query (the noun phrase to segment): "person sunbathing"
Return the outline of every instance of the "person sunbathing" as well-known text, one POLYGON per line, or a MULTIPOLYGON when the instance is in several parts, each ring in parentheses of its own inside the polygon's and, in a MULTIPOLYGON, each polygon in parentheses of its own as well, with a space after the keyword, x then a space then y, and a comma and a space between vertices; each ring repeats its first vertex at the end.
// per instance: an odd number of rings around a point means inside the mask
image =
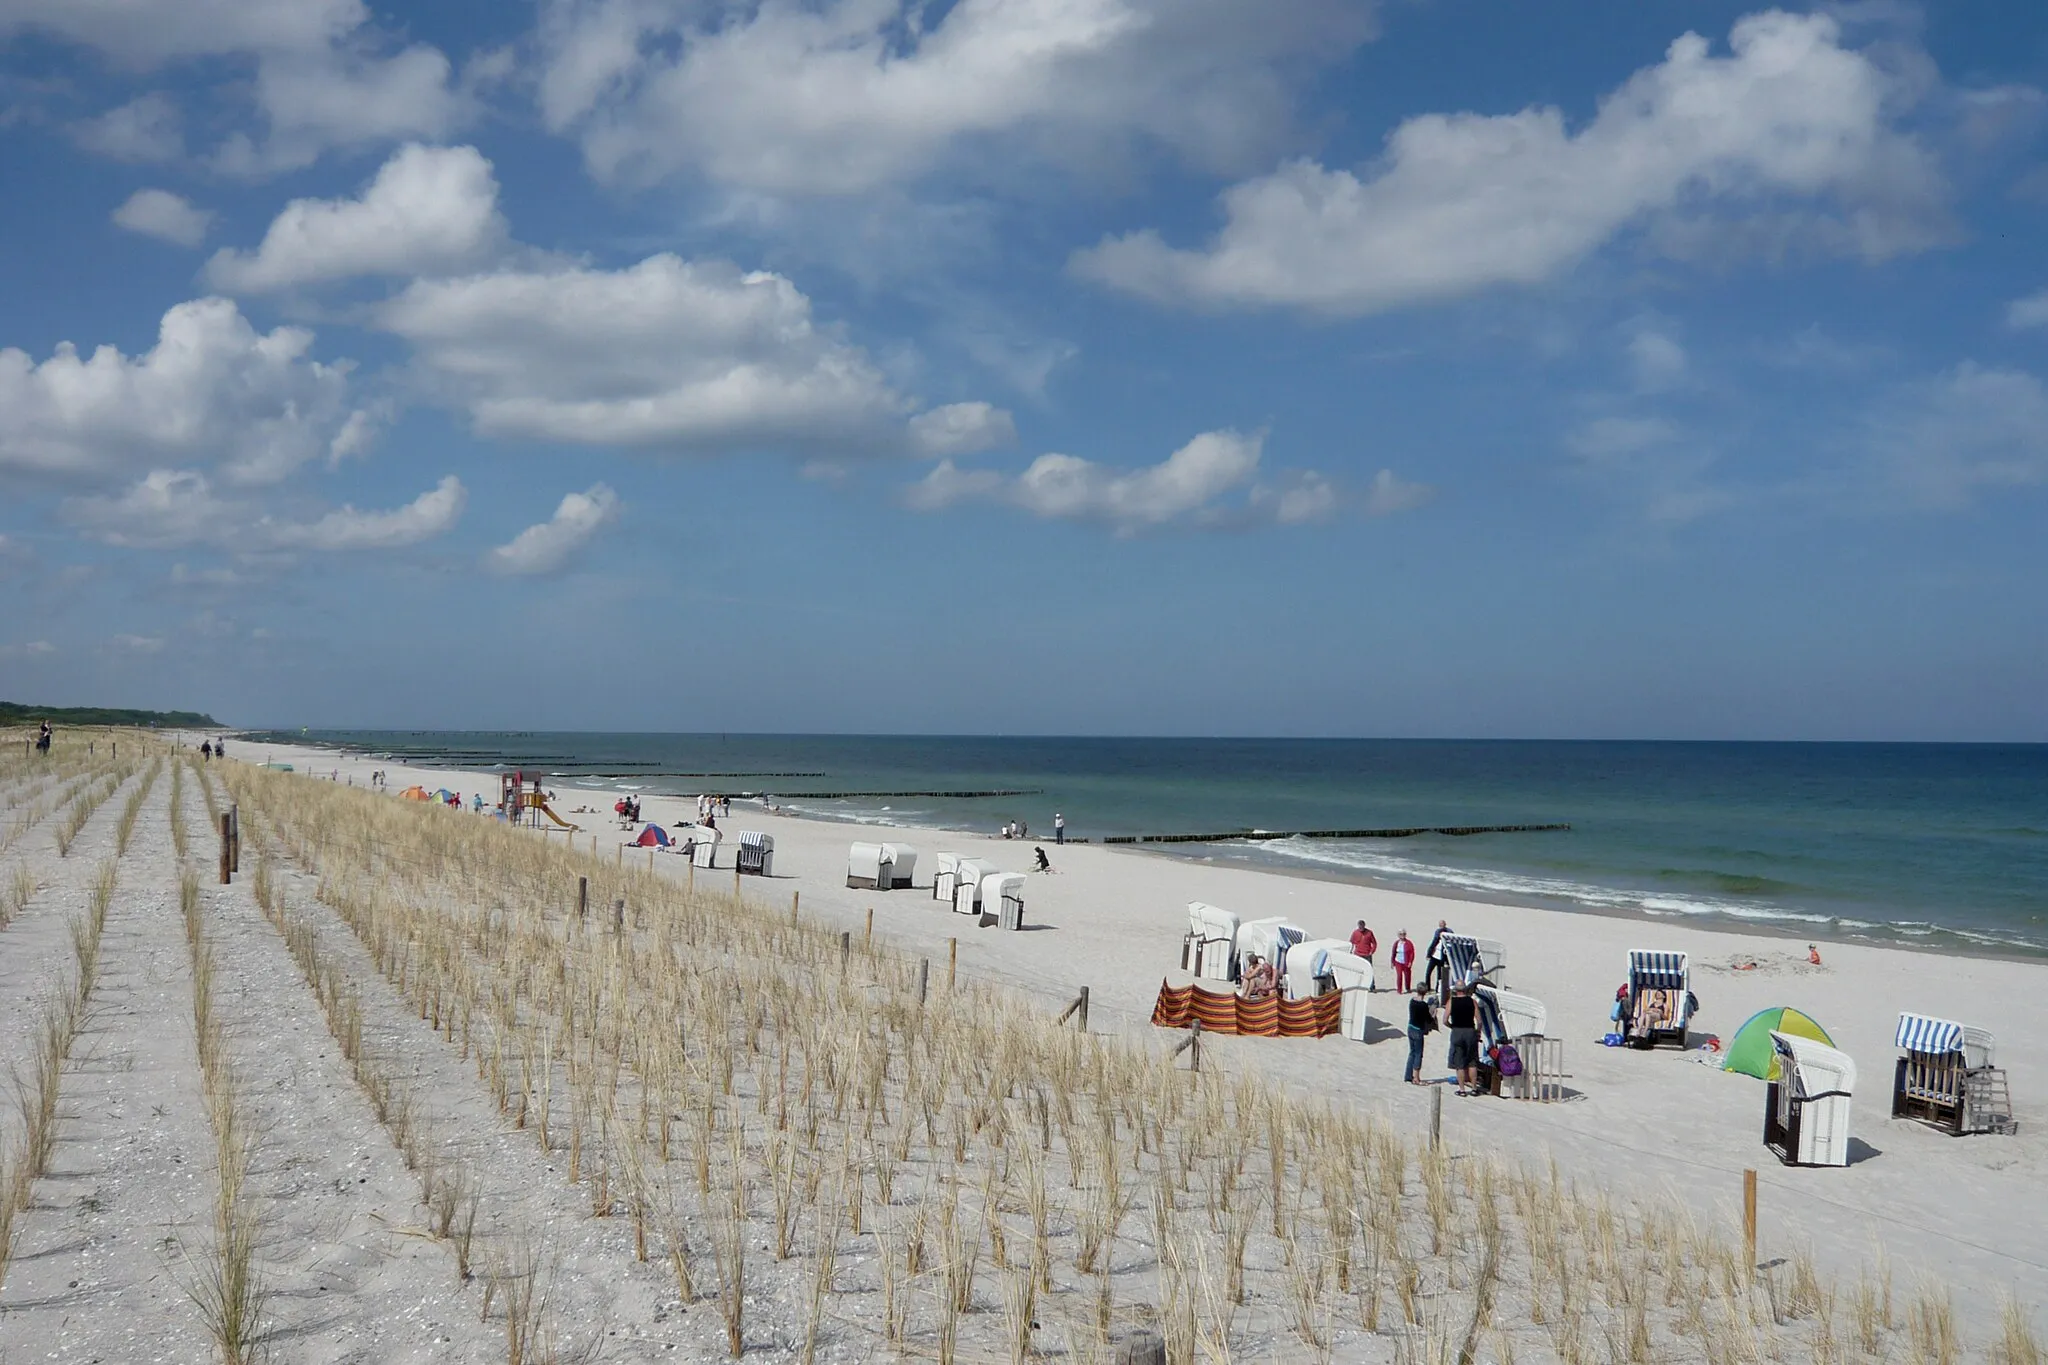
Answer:
POLYGON ((1273 964, 1252 955, 1243 974, 1243 996, 1248 1000, 1261 1000, 1272 996, 1277 992, 1278 984, 1277 972, 1273 964))

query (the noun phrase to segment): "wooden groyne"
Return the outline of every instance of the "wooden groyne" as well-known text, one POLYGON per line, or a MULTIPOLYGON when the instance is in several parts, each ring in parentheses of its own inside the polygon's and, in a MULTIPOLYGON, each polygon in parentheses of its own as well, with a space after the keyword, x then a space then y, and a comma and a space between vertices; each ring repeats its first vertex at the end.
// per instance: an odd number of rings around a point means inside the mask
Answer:
MULTIPOLYGON (((1488 834, 1570 831, 1570 823, 1542 823, 1509 825, 1414 827, 1368 829, 1284 831, 1245 830, 1211 833, 1110 836, 1094 841, 1107 844, 1170 843, 1208 843, 1238 841, 1270 841, 1294 838, 1337 839, 1390 839, 1435 834, 1458 837, 1488 834)), ((1070 843, 1091 842, 1087 840, 1068 839, 1070 843)))
POLYGON ((930 798, 971 799, 1043 795, 1042 789, 1014 789, 1008 790, 924 791, 861 791, 748 793, 752 795, 772 795, 779 800, 869 798, 930 798))

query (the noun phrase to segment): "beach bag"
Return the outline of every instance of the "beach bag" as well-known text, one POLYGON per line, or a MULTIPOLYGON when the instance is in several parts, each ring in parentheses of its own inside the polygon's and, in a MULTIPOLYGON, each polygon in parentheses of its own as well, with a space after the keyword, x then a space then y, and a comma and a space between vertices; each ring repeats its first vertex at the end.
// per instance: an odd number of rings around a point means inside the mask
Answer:
POLYGON ((1502 1043, 1497 1049, 1495 1061, 1497 1070, 1502 1077, 1517 1077, 1523 1073, 1523 1066, 1517 1049, 1511 1044, 1502 1043))

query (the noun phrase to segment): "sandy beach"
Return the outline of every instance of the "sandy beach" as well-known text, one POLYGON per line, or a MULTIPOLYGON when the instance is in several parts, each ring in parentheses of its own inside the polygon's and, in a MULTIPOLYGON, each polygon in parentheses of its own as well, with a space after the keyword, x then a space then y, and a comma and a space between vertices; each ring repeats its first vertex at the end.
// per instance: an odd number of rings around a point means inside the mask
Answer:
MULTIPOLYGON (((747 897, 781 905, 800 895, 802 914, 858 931, 872 908, 876 930, 945 969, 956 940, 959 973, 1025 990, 1054 1012, 1088 985, 1094 1028, 1155 1037, 1148 1018, 1159 985, 1188 983, 1177 961, 1188 901, 1203 900, 1252 917, 1284 914, 1316 936, 1342 937, 1362 918, 1379 936, 1381 981, 1391 983, 1386 946, 1400 929, 1425 942, 1438 921, 1507 945, 1506 984, 1547 1004, 1552 1035, 1565 1039, 1568 1099, 1553 1105, 1444 1097, 1445 1132, 1460 1146, 1549 1161, 1624 1198, 1669 1192, 1702 1220, 1737 1221, 1745 1168, 1758 1170, 1760 1258, 1808 1249, 1822 1267, 1852 1277, 1882 1253, 1902 1285, 1930 1275, 1952 1286, 1963 1318, 1989 1321, 2008 1290, 2035 1306, 2048 1295, 2048 1222, 2039 1217, 2039 1181, 2048 1152, 2048 1070, 2029 1043, 2048 1012, 2048 966, 1836 943, 1824 945, 1823 966, 1809 965, 1803 942, 1676 923, 1467 902, 1095 846, 1046 844, 1056 872, 1027 879, 1027 933, 981 929, 929 898, 931 856, 943 848, 1023 872, 1035 845, 966 833, 902 832, 921 852, 917 889, 879 894, 844 886, 847 844, 881 834, 875 827, 791 818, 735 802, 715 876, 730 884, 731 844, 743 829, 775 837, 775 878, 746 881, 747 897), (1756 1009, 1789 1004, 1819 1020, 1859 1067, 1848 1169, 1785 1168, 1761 1145, 1765 1084, 1719 1070, 1711 1053, 1609 1049, 1598 1044, 1630 948, 1687 951, 1700 1004, 1693 1030, 1728 1038, 1756 1009), (1888 1118, 1896 1017, 1904 1009, 1991 1028, 2010 1080, 2019 1133, 1955 1138, 1917 1121, 1888 1118)), ((1211 1063, 1383 1113, 1401 1130, 1425 1131, 1431 1095, 1399 1082, 1406 1049, 1399 996, 1380 993, 1368 1042, 1209 1039, 1211 1063)), ((413 782, 496 798, 494 774, 392 766, 312 748, 238 743, 236 758, 292 764, 300 774, 364 786, 380 767, 393 794, 413 782)), ((611 796, 562 788, 556 808, 581 828, 569 837, 607 857, 650 861, 610 813, 611 796)), ((691 798, 643 795, 643 818, 669 826, 695 818, 691 798)), ((683 858, 659 852, 651 865, 676 878, 691 877, 683 858)), ((1442 1033, 1429 1040, 1428 1075, 1445 1076, 1442 1033)))

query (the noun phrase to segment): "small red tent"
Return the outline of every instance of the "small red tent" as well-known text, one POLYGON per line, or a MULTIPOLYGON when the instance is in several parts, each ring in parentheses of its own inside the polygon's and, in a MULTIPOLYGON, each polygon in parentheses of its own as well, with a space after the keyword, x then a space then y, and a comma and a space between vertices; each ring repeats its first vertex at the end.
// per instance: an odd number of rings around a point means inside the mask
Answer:
POLYGON ((665 830, 657 824, 649 823, 635 841, 636 846, 649 847, 669 847, 671 842, 665 830))

